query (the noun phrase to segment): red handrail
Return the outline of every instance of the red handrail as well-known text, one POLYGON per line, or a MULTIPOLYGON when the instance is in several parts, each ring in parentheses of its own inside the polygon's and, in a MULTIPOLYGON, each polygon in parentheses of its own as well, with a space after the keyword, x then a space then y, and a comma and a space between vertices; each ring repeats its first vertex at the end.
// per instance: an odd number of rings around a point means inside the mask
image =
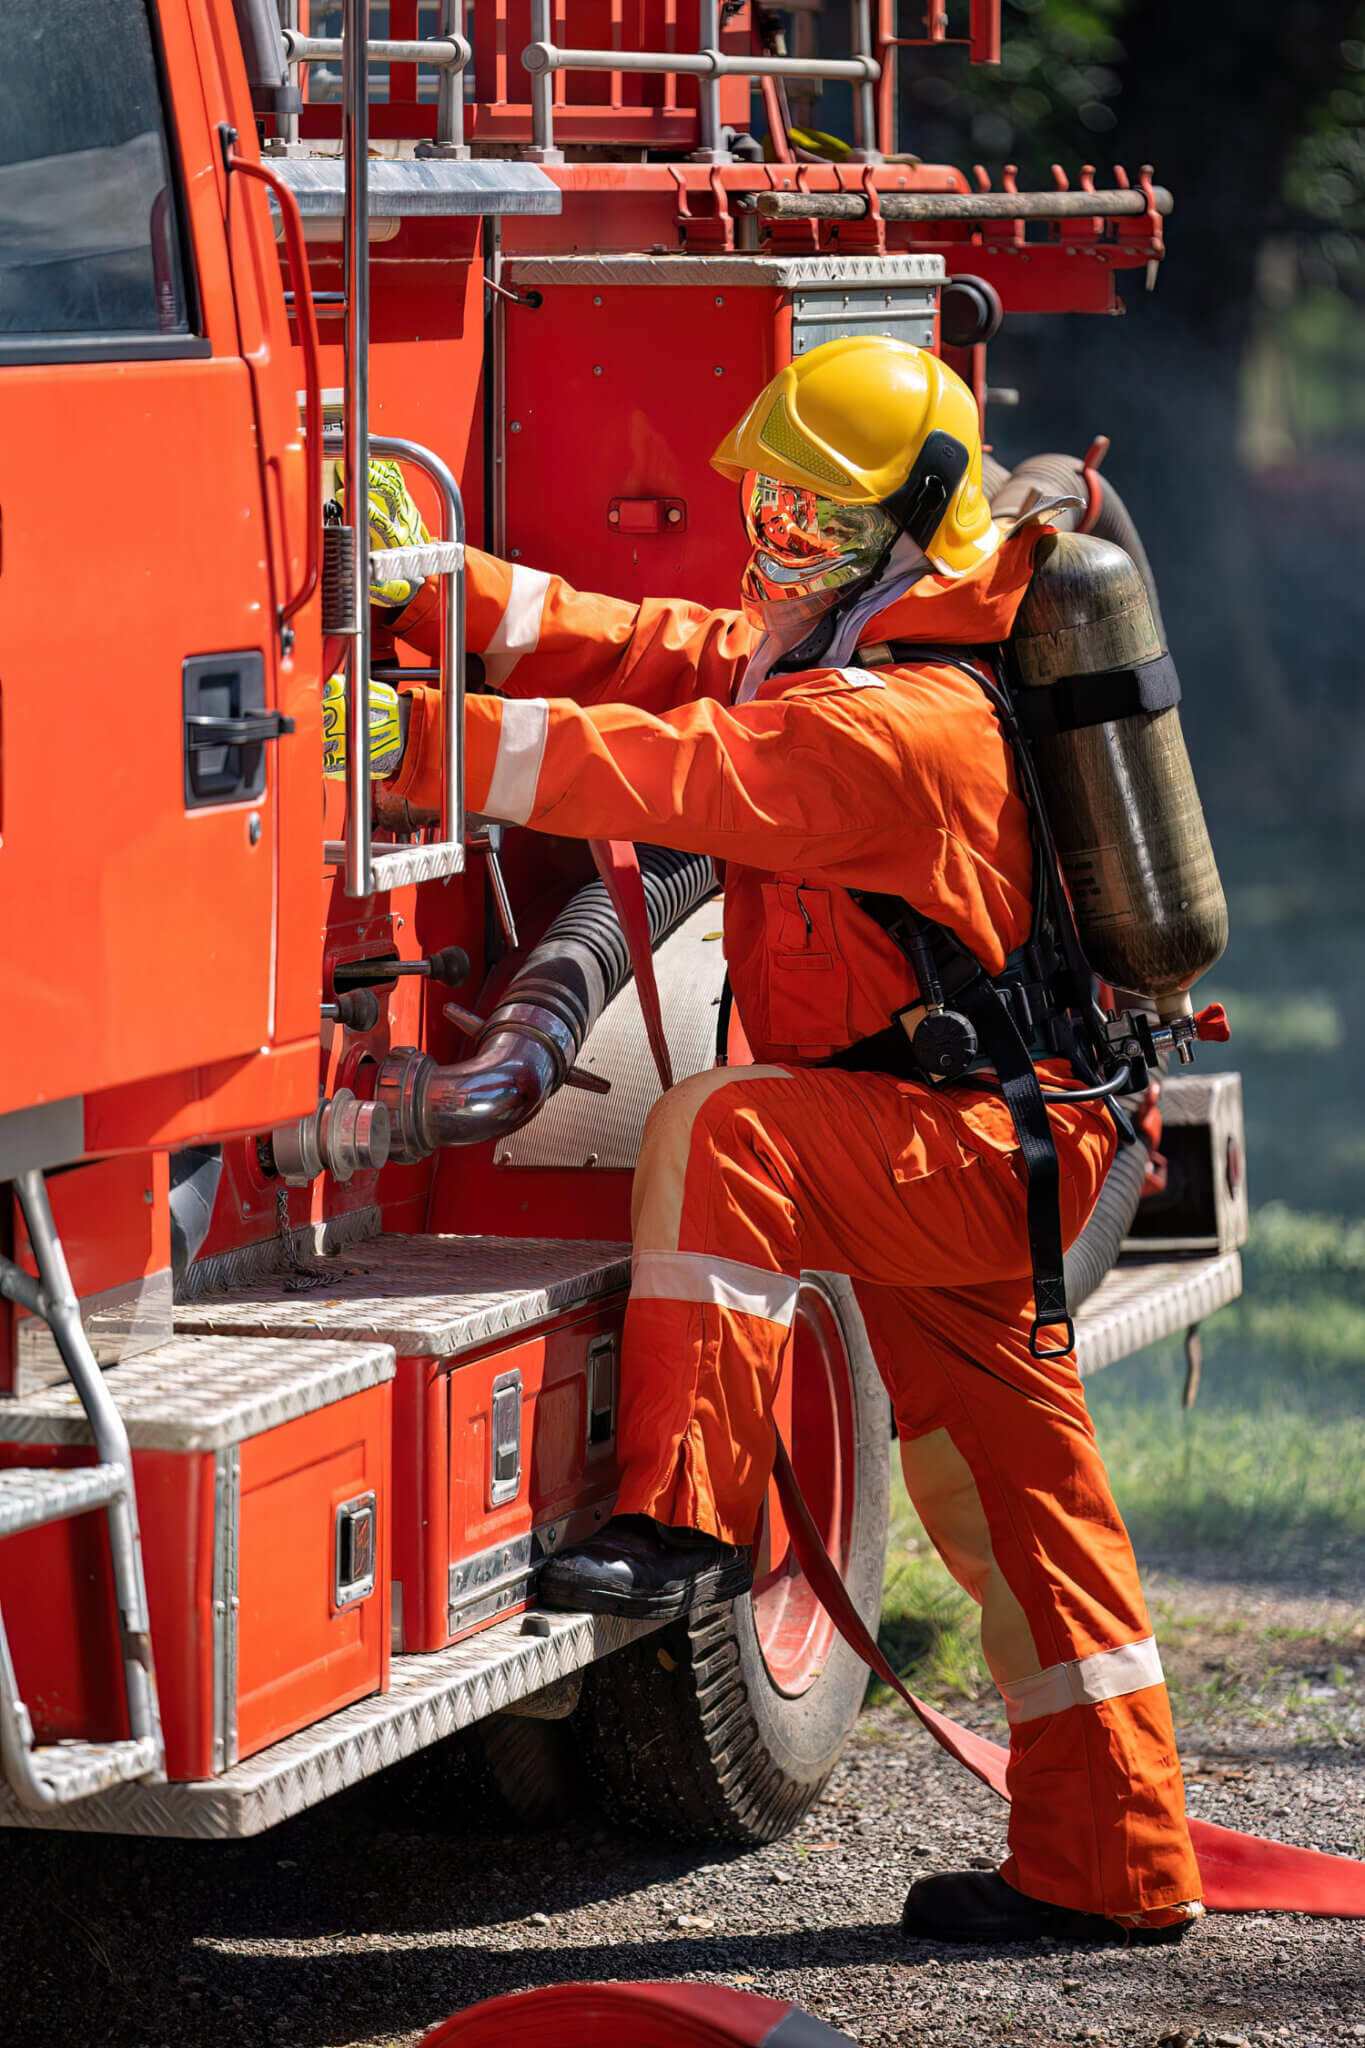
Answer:
POLYGON ((307 533, 303 577, 297 590, 280 606, 281 623, 287 622, 312 596, 319 582, 322 532, 322 453, 323 415, 319 341, 302 220, 295 194, 273 170, 232 150, 225 157, 229 171, 243 173, 264 183, 280 206, 285 243, 294 286, 294 312, 298 321, 304 372, 307 479, 306 517, 307 533))

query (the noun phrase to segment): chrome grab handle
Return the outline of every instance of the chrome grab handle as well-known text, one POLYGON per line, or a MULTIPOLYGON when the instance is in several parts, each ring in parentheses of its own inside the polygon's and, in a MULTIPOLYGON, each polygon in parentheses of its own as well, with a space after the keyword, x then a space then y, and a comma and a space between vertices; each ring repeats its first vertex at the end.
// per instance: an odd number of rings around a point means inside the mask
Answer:
POLYGON ((565 49, 554 43, 553 0, 531 0, 531 42, 522 52, 522 64, 530 74, 533 147, 527 154, 540 163, 563 160, 553 138, 553 73, 560 70, 654 73, 697 76, 699 104, 699 160, 730 161, 720 142, 719 79, 726 76, 844 79, 854 83, 861 157, 876 159, 874 86, 883 68, 872 53, 870 0, 853 0, 854 55, 844 59, 779 57, 721 52, 719 0, 700 0, 699 49, 695 52, 640 52, 611 49, 565 49))
MULTIPOLYGON (((418 467, 435 486, 442 504, 442 533, 437 540, 411 548, 368 552, 368 522, 353 515, 366 563, 361 589, 367 592, 370 575, 382 570, 387 577, 438 574, 446 581, 438 671, 445 711, 440 840, 407 847, 372 846, 369 834, 368 744, 365 750, 364 802, 358 805, 351 785, 345 844, 327 843, 324 856, 330 863, 346 862, 346 895, 367 896, 380 889, 461 872, 465 862, 465 808, 463 732, 465 651, 465 516, 460 488, 448 465, 432 451, 404 438, 371 436, 367 438, 370 452, 418 467)), ((353 660, 347 678, 348 753, 354 760, 354 738, 361 720, 368 740, 369 679, 353 660)), ((324 449, 332 455, 341 451, 344 437, 333 428, 324 437, 324 449)))

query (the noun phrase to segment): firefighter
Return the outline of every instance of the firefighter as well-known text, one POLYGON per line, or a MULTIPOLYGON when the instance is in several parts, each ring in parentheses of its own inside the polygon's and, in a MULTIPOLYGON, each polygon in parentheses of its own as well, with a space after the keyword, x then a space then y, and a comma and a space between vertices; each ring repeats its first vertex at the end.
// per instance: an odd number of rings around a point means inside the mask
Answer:
MULTIPOLYGON (((563 1609, 658 1617, 743 1592, 774 1458, 773 1406, 803 1267, 850 1274, 894 1409, 909 1492, 945 1563, 981 1606, 982 1646, 1011 1723, 1010 1855, 1002 1870, 922 1877, 906 1899, 906 1932, 976 1941, 1179 1937, 1202 1912, 1166 1687, 1130 1544, 1113 1501, 1071 1352, 1039 1343, 1024 1156, 1005 1100, 982 1061, 952 1086, 918 1072, 871 1071, 857 1050, 916 1024, 920 985, 868 902, 906 902, 999 978, 1032 930, 1030 827, 1008 744, 967 657, 1007 639, 1043 525, 1002 533, 984 500, 977 410, 967 388, 932 355, 886 338, 830 341, 778 373, 717 452, 715 467, 738 480, 751 549, 739 611, 579 594, 550 573, 469 554, 468 629, 494 691, 467 704, 467 788, 474 812, 554 833, 669 845, 724 860, 726 959, 755 1064, 700 1073, 665 1094, 647 1122, 635 1177, 633 1286, 625 1325, 617 1513, 598 1535, 545 1567, 540 1597, 563 1609)), ((1043 1113, 1059 1165, 1062 1237, 1075 1237, 1093 1205, 1117 1142, 1103 1103, 1055 1101, 1043 1113)), ((386 787, 421 811, 439 801, 441 705, 436 691, 413 690, 403 759, 386 787)), ((427 587, 393 618, 394 632, 431 651, 438 600, 427 587)), ((1071 1067, 1039 1049, 1039 1073, 1058 1094, 1078 1087, 1071 1067)))

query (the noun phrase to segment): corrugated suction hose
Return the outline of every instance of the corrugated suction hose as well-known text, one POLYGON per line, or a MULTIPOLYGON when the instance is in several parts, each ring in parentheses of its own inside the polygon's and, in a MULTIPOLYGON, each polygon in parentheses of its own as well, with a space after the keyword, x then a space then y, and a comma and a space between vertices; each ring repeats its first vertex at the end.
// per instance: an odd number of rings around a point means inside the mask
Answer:
MULTIPOLYGON (((404 1156, 416 1156, 437 1146, 470 1144, 509 1134, 523 1125, 565 1080, 594 1022, 631 975, 629 950, 604 884, 597 880, 584 886, 557 917, 514 976, 485 1025, 472 1058, 447 1068, 419 1062, 411 1077, 411 1100, 391 1103, 403 1134, 404 1156), (409 1130, 417 1140, 411 1154, 409 1130)), ((638 850, 653 946, 657 946, 717 885, 711 858, 652 846, 638 850)))

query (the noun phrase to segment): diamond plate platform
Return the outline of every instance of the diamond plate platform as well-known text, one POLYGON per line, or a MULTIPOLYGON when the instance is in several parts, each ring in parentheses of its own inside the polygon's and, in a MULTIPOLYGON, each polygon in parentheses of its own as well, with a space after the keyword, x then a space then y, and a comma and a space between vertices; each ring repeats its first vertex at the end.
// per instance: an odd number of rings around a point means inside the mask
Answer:
POLYGON ((52 1812, 29 1812, 0 1790, 0 1826, 212 1839, 253 1835, 496 1711, 556 1683, 660 1625, 605 1617, 539 1613, 512 1618, 441 1652, 393 1658, 391 1691, 365 1700, 207 1780, 167 1785, 118 1785, 95 1800, 52 1812))
POLYGON ((109 1504, 124 1488, 124 1472, 118 1465, 95 1465, 68 1470, 49 1467, 0 1469, 0 1539, 109 1504))
MULTIPOLYGON (((75 1739, 37 1747, 30 1752, 30 1767, 63 1806, 85 1801, 160 1768, 161 1759, 158 1742, 150 1737, 98 1743, 75 1739)), ((6 1791, 3 1799, 8 1802, 11 1795, 6 1791)))
POLYGON ((1242 1270, 1237 1252, 1214 1257, 1125 1262, 1115 1267, 1077 1315, 1077 1360, 1082 1378, 1170 1335, 1181 1333, 1242 1293, 1242 1270))
MULTIPOLYGON (((117 1405, 134 1448, 198 1452, 218 1451, 393 1378, 395 1353, 384 1343, 355 1344, 246 1337, 224 1340, 182 1336, 106 1372, 105 1381, 117 1405)), ((89 1443, 90 1427, 76 1390, 68 1385, 44 1389, 13 1401, 0 1400, 0 1441, 55 1445, 89 1443)))
POLYGON ((428 1235, 378 1237, 348 1251, 336 1283, 303 1293, 286 1292, 283 1276, 260 1276, 218 1294, 210 1293, 176 1307, 176 1321, 181 1330, 235 1336, 258 1333, 354 1341, 379 1340, 403 1356, 451 1357, 575 1307, 626 1289, 630 1275, 629 1246, 614 1243, 428 1235))

